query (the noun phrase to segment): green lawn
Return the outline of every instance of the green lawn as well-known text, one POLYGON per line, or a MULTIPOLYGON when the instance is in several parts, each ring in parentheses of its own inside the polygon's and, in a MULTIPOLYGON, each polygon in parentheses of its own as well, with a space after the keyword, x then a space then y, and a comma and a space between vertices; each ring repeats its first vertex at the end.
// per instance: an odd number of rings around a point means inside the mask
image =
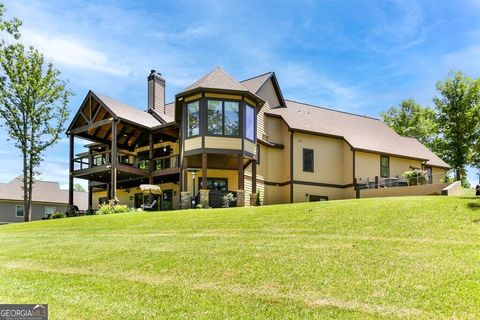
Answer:
POLYGON ((409 197, 405 198, 366 199, 240 209, 195 210, 158 213, 138 213, 83 217, 0 226, 0 303, 48 303, 51 319, 183 319, 201 318, 208 319, 387 318, 480 318, 480 201, 472 197, 409 197))

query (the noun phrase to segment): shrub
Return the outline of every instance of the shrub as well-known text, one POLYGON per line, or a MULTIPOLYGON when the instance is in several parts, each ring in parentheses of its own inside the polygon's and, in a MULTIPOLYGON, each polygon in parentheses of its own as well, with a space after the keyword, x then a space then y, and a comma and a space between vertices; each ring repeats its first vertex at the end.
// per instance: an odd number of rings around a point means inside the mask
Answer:
POLYGON ((255 206, 260 206, 262 205, 261 201, 261 197, 260 190, 257 190, 256 195, 256 199, 255 206))
POLYGON ((125 205, 121 205, 101 204, 99 210, 97 210, 96 214, 102 215, 106 214, 110 214, 123 213, 131 212, 131 209, 129 208, 125 205))
POLYGON ((87 211, 86 209, 85 215, 94 215, 96 214, 96 210, 92 209, 88 209, 87 211))
POLYGON ((65 213, 55 212, 53 214, 49 216, 49 219, 56 219, 65 218, 68 216, 65 213))
POLYGON ((223 195, 222 199, 223 203, 223 207, 226 208, 230 207, 230 202, 233 202, 237 200, 234 194, 230 192, 223 195))
POLYGON ((201 204, 197 204, 196 207, 196 209, 203 209, 203 205, 201 204))
POLYGON ((428 175, 427 171, 422 170, 418 169, 415 169, 410 171, 406 171, 403 175, 407 181, 408 185, 423 185, 427 183, 428 181, 428 175))

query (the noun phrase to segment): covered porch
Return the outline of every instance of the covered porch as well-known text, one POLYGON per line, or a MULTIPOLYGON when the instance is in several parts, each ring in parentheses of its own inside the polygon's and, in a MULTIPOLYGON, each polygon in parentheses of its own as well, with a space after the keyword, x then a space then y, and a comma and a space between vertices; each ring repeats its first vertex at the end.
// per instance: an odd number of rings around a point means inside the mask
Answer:
MULTIPOLYGON (((123 203, 135 208, 136 201, 136 195, 129 196, 130 190, 135 191, 140 184, 165 184, 179 185, 180 177, 180 165, 178 137, 178 126, 173 122, 167 123, 155 113, 147 113, 97 94, 90 91, 81 106, 67 132, 70 140, 69 159, 70 163, 69 190, 69 205, 73 205, 73 185, 74 179, 84 179, 88 181, 89 197, 88 206, 90 210, 97 208, 99 203, 106 202, 123 203), (75 138, 79 138, 93 142, 85 146, 86 151, 79 153, 75 153, 75 138)), ((173 195, 174 187, 169 189, 173 195)))
POLYGON ((236 199, 234 202, 230 202, 229 206, 245 206, 254 205, 257 190, 256 171, 256 160, 237 152, 232 151, 231 153, 204 153, 193 155, 183 157, 182 176, 182 208, 192 208, 199 204, 203 207, 210 207, 215 208, 223 206, 223 196, 228 193, 233 193, 236 199), (245 171, 248 167, 251 170, 252 176, 248 181, 248 188, 246 186, 245 171), (245 194, 247 189, 250 194, 245 194))

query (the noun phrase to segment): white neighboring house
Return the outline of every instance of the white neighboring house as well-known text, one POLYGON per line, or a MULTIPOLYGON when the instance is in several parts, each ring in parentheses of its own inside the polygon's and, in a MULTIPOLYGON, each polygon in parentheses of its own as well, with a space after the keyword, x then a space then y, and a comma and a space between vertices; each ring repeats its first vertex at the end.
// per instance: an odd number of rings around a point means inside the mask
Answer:
MULTIPOLYGON (((61 190, 58 182, 46 181, 38 181, 33 185, 32 204, 32 220, 40 220, 47 215, 56 212, 66 212, 68 204, 68 190, 61 190)), ((23 222, 24 218, 23 191, 23 184, 19 177, 18 177, 6 183, 0 183, 0 223, 23 222)), ((88 192, 75 192, 75 204, 81 210, 86 210, 88 206, 88 192)))

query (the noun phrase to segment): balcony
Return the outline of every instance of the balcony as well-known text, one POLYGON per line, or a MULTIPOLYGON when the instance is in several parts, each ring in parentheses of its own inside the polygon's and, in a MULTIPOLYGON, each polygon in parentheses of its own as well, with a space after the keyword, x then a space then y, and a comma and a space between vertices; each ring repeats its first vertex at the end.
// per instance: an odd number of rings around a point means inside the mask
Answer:
MULTIPOLYGON (((150 159, 143 157, 125 151, 117 151, 117 163, 116 167, 123 180, 138 177, 147 177, 151 176, 155 177, 169 174, 178 173, 180 169, 180 157, 178 154, 159 157, 152 159, 152 165, 150 165, 150 159)), ((92 154, 84 153, 73 159, 73 175, 77 178, 83 178, 96 181, 108 181, 111 169, 111 151, 104 151, 100 152, 93 152, 92 154)))

